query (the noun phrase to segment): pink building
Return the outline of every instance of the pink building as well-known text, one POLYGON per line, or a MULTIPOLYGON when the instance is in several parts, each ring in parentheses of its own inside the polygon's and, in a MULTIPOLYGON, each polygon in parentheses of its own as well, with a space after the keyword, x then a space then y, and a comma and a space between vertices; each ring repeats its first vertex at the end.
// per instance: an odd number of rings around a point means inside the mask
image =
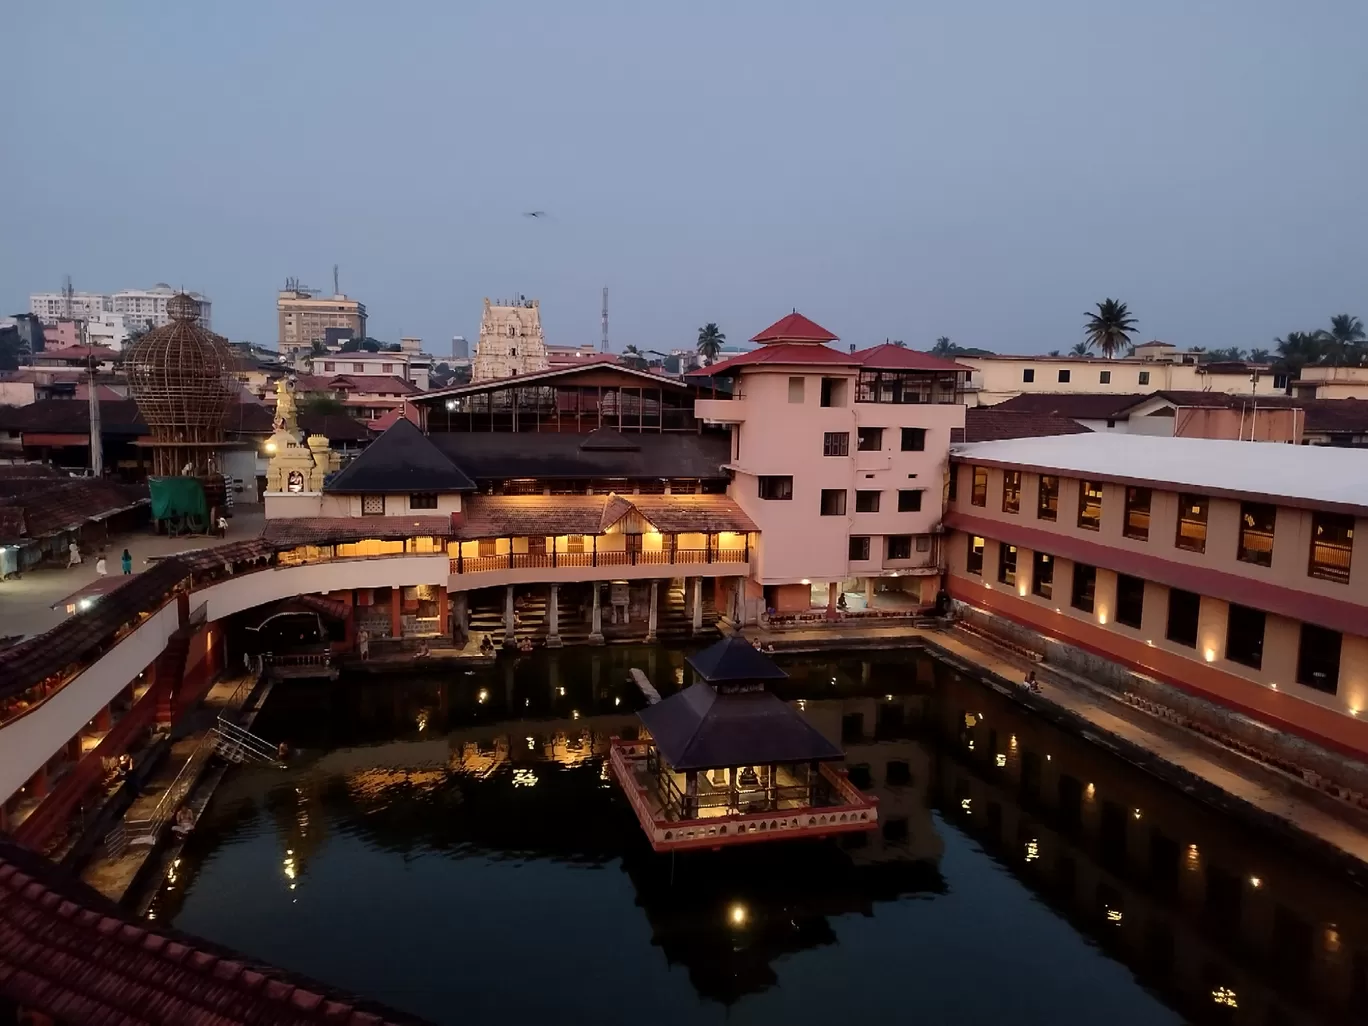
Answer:
POLYGON ((762 588, 765 607, 781 617, 815 609, 894 612, 930 605, 939 589, 941 520, 951 432, 964 429, 968 367, 891 344, 843 354, 827 345, 838 338, 796 311, 752 338, 759 348, 713 365, 701 373, 730 382, 730 392, 696 402, 698 419, 731 426, 730 494, 760 529, 761 543, 752 567, 752 580, 762 588))

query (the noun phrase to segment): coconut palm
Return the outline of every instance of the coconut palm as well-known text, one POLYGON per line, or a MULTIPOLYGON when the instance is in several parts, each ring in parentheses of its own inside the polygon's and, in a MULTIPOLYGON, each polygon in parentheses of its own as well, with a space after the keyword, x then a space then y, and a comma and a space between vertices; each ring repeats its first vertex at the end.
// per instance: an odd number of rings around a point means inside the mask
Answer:
POLYGON ((1267 363, 1271 355, 1269 350, 1261 348, 1254 348, 1249 351, 1249 361, 1257 363, 1267 363))
POLYGON ((709 322, 698 330, 697 343, 697 352, 704 360, 706 365, 713 363, 719 354, 726 339, 725 334, 720 331, 717 323, 709 322))
POLYGON ((936 340, 931 352, 935 355, 945 357, 954 355, 956 349, 955 345, 948 336, 940 336, 936 340))
POLYGON ((907 343, 903 340, 892 340, 891 343, 894 346, 900 348, 907 348, 907 343))
POLYGON ((1091 355, 1090 352, 1094 344, 1090 338, 1075 344, 1068 355, 1075 357, 1086 357, 1091 355))
POLYGON ((648 361, 636 346, 630 344, 625 346, 620 361, 623 364, 638 369, 647 369, 649 365, 648 361))
POLYGON ((1137 323, 1129 314, 1126 303, 1108 298, 1097 304, 1097 313, 1086 313, 1086 337, 1107 358, 1113 357, 1117 351, 1131 345, 1130 332, 1136 329, 1137 323))
POLYGON ((1362 322, 1358 317, 1346 314, 1332 316, 1330 330, 1321 333, 1325 351, 1325 358, 1330 362, 1337 364, 1358 364, 1362 358, 1365 342, 1368 338, 1362 322))

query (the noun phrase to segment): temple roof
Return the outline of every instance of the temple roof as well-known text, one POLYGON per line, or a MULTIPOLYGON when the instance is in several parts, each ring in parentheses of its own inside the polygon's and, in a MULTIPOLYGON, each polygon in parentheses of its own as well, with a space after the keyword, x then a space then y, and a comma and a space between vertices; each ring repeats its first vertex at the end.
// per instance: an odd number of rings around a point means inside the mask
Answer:
POLYGON ((788 675, 768 656, 756 649, 752 644, 737 636, 730 636, 687 658, 688 662, 702 679, 712 684, 787 679, 788 675))
POLYGON ((821 343, 838 340, 838 337, 808 318, 794 311, 752 337, 751 341, 758 343, 782 343, 786 342, 821 343))
POLYGON ((841 759, 844 754, 796 710, 768 691, 756 691, 719 695, 708 683, 700 682, 640 712, 639 717, 650 732, 658 751, 669 765, 677 771, 703 770, 732 766, 798 763, 841 759))
MULTIPOLYGON (((582 434, 543 432, 435 432, 428 436, 432 444, 473 479, 591 479, 614 478, 657 481, 668 478, 725 479, 727 475, 721 468, 730 458, 730 440, 725 434, 667 433, 644 432, 621 437, 633 447, 604 446, 607 436, 616 432, 582 434)), ((381 443, 378 439, 367 453, 381 443)))
POLYGON ((192 936, 135 921, 113 903, 40 856, 0 840, 0 997, 64 1023, 96 1023, 123 1026, 138 1024, 296 1026, 318 1023, 336 1026, 384 1026, 388 1023, 417 1023, 414 1018, 360 1001, 335 989, 261 963, 192 936))
POLYGON ((421 536, 445 537, 452 533, 452 521, 445 516, 423 515, 398 516, 278 518, 267 520, 261 538, 276 549, 297 545, 341 544, 366 540, 399 540, 421 536))
POLYGON ((408 419, 399 419, 370 444, 366 450, 323 486, 325 492, 347 494, 420 492, 431 493, 474 491, 474 482, 416 426, 408 419))
POLYGON ((593 535, 613 525, 634 510, 662 533, 714 533, 723 531, 750 532, 759 529, 732 498, 722 495, 492 496, 476 495, 464 499, 462 513, 453 518, 453 538, 470 539, 506 536, 593 535))

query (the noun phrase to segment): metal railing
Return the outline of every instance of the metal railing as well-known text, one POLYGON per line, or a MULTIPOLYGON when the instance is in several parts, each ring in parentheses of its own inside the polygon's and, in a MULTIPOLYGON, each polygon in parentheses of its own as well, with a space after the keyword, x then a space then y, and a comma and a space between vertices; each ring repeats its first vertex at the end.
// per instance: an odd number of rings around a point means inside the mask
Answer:
POLYGON ((214 750, 231 763, 254 762, 274 763, 278 761, 278 751, 266 741, 258 736, 230 721, 220 717, 216 725, 208 736, 215 740, 214 750))
POLYGON ((1348 545, 1319 542, 1312 542, 1309 576, 1345 583, 1349 582, 1352 550, 1348 545))
POLYGON ((510 553, 492 555, 468 556, 458 555, 449 559, 450 574, 469 574, 514 569, 542 569, 608 567, 635 565, 695 565, 717 563, 747 563, 749 559, 749 546, 721 548, 664 548, 657 550, 619 550, 579 552, 510 553))

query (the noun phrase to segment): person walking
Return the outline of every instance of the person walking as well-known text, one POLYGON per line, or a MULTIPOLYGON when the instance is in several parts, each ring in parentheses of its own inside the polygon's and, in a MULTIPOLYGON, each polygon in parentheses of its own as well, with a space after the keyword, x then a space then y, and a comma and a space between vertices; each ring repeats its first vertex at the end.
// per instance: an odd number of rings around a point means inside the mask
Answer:
POLYGON ((82 563, 82 559, 79 546, 76 541, 72 541, 69 545, 69 557, 68 568, 72 568, 82 563))
POLYGON ((98 556, 95 568, 98 576, 103 577, 107 575, 107 566, 106 557, 102 551, 98 556))
POLYGON ((133 560, 130 552, 127 548, 122 552, 121 561, 122 571, 123 575, 132 575, 132 566, 133 560))
POLYGON ((217 522, 218 533, 221 538, 225 538, 228 530, 228 522, 226 517, 219 515, 217 522))

